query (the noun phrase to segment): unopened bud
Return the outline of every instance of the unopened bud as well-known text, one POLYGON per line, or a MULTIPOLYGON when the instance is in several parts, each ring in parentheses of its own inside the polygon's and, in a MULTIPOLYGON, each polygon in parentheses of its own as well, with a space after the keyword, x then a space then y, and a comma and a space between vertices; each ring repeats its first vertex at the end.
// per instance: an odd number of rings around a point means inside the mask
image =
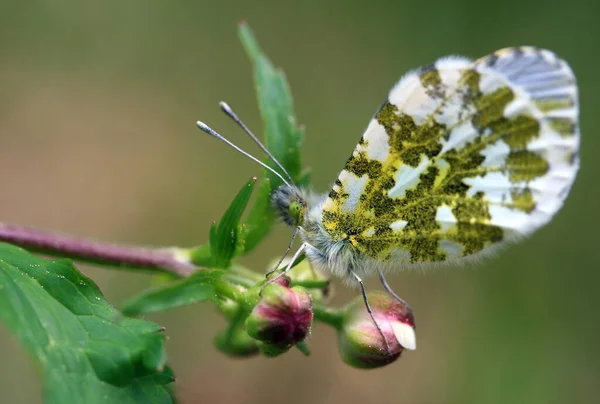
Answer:
POLYGON ((343 361, 354 367, 361 368, 374 368, 384 366, 395 361, 401 354, 404 349, 416 350, 416 339, 414 329, 414 316, 411 308, 407 305, 382 292, 369 293, 369 302, 376 322, 376 325, 367 310, 362 298, 358 298, 346 307, 342 326, 338 334, 339 348, 343 361))
POLYGON ((311 297, 305 289, 301 287, 289 288, 277 283, 270 283, 263 289, 261 298, 246 320, 246 330, 251 337, 264 343, 288 348, 305 339, 310 331, 313 317, 311 297))

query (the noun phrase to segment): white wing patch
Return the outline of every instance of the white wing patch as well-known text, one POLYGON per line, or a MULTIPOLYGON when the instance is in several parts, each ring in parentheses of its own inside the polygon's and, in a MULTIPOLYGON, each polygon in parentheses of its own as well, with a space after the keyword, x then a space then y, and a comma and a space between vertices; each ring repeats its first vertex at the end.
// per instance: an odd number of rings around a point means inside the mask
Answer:
POLYGON ((438 59, 435 63, 435 67, 439 72, 441 83, 445 88, 456 88, 461 80, 462 70, 470 66, 472 62, 471 59, 459 56, 449 56, 438 59))
POLYGON ((439 207, 438 206, 436 214, 435 219, 440 225, 441 232, 446 232, 450 229, 455 227, 458 222, 450 207, 446 205, 443 205, 439 207))
POLYGON ((383 127, 374 119, 372 119, 363 136, 364 144, 357 146, 357 151, 364 151, 369 159, 384 162, 386 161, 389 155, 389 146, 388 141, 389 137, 383 127))
MULTIPOLYGON (((457 125, 452 129, 450 131, 448 140, 442 140, 443 147, 440 153, 441 155, 448 151, 452 149, 458 149, 462 148, 469 142, 473 141, 476 137, 481 136, 470 121, 466 121, 457 125)), ((456 115, 453 122, 453 120, 444 119, 444 121, 439 123, 451 124, 457 120, 456 115)))
POLYGON ((486 158, 482 163, 482 167, 487 168, 491 168, 498 167, 504 164, 506 158, 510 152, 510 147, 502 140, 500 139, 495 142, 490 144, 484 148, 480 153, 486 158))
POLYGON ((423 158, 418 166, 414 168, 404 165, 401 166, 396 173, 395 178, 395 186, 388 191, 388 197, 395 198, 403 197, 406 190, 412 188, 418 184, 420 176, 429 165, 429 161, 427 158, 423 158))
POLYGON ((388 98, 390 103, 394 105, 406 114, 411 116, 416 124, 420 125, 430 116, 432 111, 436 108, 438 102, 427 94, 426 89, 422 86, 418 75, 411 73, 401 79, 395 87, 390 92, 388 98))
POLYGON ((513 202, 510 194, 513 186, 507 175, 500 172, 489 172, 482 176, 466 178, 462 181, 470 187, 466 195, 472 197, 479 193, 483 193, 487 201, 500 204, 513 202))
POLYGON ((518 210, 509 208, 500 204, 492 204, 489 209, 492 219, 492 223, 501 223, 504 230, 508 232, 508 237, 523 235, 527 234, 530 228, 532 220, 531 219, 531 215, 518 210))
POLYGON ((395 231, 398 232, 402 230, 408 223, 407 221, 403 220, 398 220, 390 224, 390 228, 395 231))
POLYGON ((343 189, 345 189, 348 195, 347 199, 344 202, 341 207, 342 211, 346 212, 350 212, 354 211, 357 207, 359 200, 360 196, 363 192, 368 179, 368 175, 364 175, 361 177, 357 177, 349 172, 345 172, 340 175, 339 179, 341 182, 343 189))

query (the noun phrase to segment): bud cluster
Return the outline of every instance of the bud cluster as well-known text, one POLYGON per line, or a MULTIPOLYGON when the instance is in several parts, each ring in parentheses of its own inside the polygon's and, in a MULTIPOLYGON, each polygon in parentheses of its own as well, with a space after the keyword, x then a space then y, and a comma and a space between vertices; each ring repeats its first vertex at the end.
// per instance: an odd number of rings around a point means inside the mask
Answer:
POLYGON ((272 275, 266 285, 260 280, 253 286, 243 287, 220 305, 222 312, 231 319, 230 327, 216 338, 216 345, 223 352, 232 356, 243 357, 260 353, 265 356, 274 357, 286 352, 297 345, 304 353, 308 352, 304 341, 310 335, 313 317, 336 328, 338 336, 338 348, 344 363, 357 368, 377 368, 390 364, 399 358, 405 349, 416 350, 415 324, 413 311, 406 303, 386 293, 376 292, 367 295, 372 313, 368 311, 364 301, 360 296, 341 309, 329 308, 324 304, 331 292, 328 281, 317 277, 307 263, 301 263, 291 271, 295 286, 291 287, 291 280, 288 276, 272 275))

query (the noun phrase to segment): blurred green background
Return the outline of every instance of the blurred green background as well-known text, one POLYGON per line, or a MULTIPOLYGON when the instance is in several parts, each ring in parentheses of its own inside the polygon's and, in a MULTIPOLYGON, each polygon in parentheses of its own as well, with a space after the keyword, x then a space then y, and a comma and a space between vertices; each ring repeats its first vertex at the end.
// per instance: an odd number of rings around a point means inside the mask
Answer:
MULTIPOLYGON (((426 273, 403 273, 391 278, 395 289, 414 307, 417 316, 419 348, 387 368, 371 371, 350 369, 339 360, 333 331, 319 324, 312 331, 313 356, 304 359, 297 350, 276 359, 232 360, 215 351, 211 338, 226 325, 210 305, 199 305, 149 317, 167 327, 169 359, 177 374, 177 389, 182 403, 507 403, 598 403, 600 390, 599 315, 600 257, 598 253, 600 139, 597 135, 600 82, 597 76, 600 3, 591 0, 482 2, 478 1, 172 1, 148 0, 60 1, 0 1, 0 220, 126 243, 188 246, 205 241, 211 221, 218 218, 241 185, 259 170, 253 163, 195 129, 195 120, 202 119, 248 150, 257 150, 219 110, 217 102, 226 99, 250 127, 260 132, 261 124, 254 95, 250 65, 237 38, 237 23, 246 18, 272 61, 286 70, 294 95, 298 120, 308 128, 303 161, 313 168, 314 186, 322 192, 333 181, 377 107, 403 72, 451 53, 477 57, 509 45, 532 45, 550 48, 569 61, 578 76, 581 94, 582 169, 565 206, 552 223, 527 240, 474 267, 426 273)), ((11 335, 0 327, 0 391, 5 403, 41 403, 36 368, 11 335)), ((116 305, 152 281, 148 276, 83 266, 82 270, 98 282, 110 301, 116 305)), ((281 226, 245 263, 259 271, 284 249, 290 231, 281 226)), ((336 302, 343 303, 357 293, 338 285, 336 302)))

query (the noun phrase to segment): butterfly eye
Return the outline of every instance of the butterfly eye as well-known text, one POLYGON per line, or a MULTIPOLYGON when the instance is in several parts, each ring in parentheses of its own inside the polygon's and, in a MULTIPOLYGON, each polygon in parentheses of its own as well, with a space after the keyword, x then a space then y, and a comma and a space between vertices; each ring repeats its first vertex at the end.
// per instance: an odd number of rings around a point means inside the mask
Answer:
POLYGON ((289 205, 288 210, 289 214, 296 222, 297 223, 301 223, 302 221, 303 216, 304 212, 304 207, 300 202, 296 201, 292 201, 289 205))

